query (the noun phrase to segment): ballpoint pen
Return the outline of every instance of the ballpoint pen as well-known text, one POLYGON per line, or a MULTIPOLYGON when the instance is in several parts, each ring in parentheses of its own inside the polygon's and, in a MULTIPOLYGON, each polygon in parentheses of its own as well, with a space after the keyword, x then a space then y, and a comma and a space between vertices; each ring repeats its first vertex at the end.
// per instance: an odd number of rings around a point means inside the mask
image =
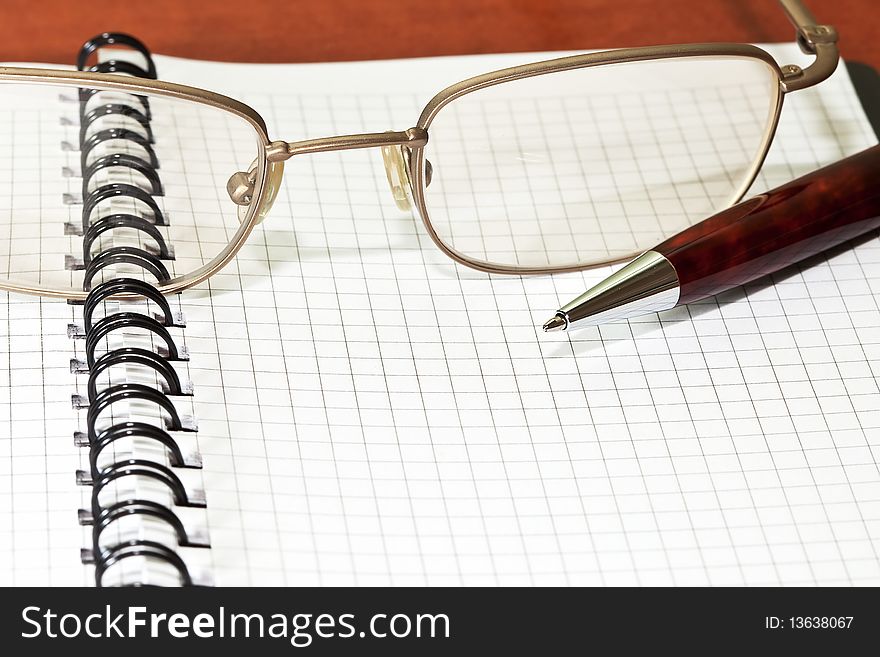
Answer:
POLYGON ((545 331, 556 331, 602 323, 669 309, 714 295, 772 273, 880 227, 880 149, 878 145, 735 205, 691 226, 643 254, 562 308, 542 326, 545 331))

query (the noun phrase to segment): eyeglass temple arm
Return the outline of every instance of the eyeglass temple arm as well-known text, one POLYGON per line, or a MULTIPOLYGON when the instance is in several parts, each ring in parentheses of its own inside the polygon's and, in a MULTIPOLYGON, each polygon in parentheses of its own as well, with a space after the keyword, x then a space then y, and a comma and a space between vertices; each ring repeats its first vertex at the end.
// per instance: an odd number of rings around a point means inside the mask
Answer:
POLYGON ((828 78, 836 69, 839 59, 837 44, 838 36, 834 27, 829 25, 819 25, 807 7, 799 0, 779 0, 789 20, 797 28, 797 41, 800 48, 805 54, 815 55, 815 59, 806 69, 796 65, 786 65, 782 67, 784 91, 793 91, 812 86, 828 78))

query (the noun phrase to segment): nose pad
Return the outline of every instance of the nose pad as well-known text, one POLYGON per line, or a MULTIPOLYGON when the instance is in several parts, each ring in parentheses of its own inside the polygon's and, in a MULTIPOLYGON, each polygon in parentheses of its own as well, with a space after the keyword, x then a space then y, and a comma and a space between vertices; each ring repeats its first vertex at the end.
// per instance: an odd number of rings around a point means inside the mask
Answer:
POLYGON ((433 174, 433 166, 429 160, 425 157, 425 187, 430 186, 432 180, 433 174))
MULTIPOLYGON (((244 222, 247 217, 255 194, 258 161, 256 158, 251 164, 247 172, 240 171, 233 174, 227 182, 227 192, 230 198, 238 206, 238 217, 240 222, 244 222)), ((284 162, 269 162, 266 178, 266 187, 262 195, 255 224, 261 224, 271 208, 277 196, 283 176, 284 162)))
POLYGON ((389 186, 396 205, 401 211, 408 211, 412 209, 411 184, 408 171, 409 169, 407 159, 402 146, 381 146, 382 157, 389 186))
POLYGON ((257 225, 262 223, 272 207, 280 189, 284 168, 284 161, 269 163, 266 179, 266 188, 256 220, 257 225))

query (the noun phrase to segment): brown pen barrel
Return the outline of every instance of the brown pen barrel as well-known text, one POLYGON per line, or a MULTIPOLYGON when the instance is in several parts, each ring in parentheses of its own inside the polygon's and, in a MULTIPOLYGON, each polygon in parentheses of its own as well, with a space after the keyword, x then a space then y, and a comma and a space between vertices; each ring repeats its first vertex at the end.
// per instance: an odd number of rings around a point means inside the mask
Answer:
POLYGON ((720 212, 665 241, 653 249, 666 257, 675 267, 680 283, 679 303, 684 304, 719 293, 777 271, 811 256, 880 227, 880 144, 720 212))

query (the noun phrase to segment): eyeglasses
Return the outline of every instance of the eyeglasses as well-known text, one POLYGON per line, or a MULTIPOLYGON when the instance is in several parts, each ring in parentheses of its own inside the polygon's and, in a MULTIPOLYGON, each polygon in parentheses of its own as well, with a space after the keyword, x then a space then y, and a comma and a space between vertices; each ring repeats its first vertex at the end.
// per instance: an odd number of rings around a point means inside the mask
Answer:
POLYGON ((201 282, 227 265, 271 210, 287 159, 322 152, 379 147, 395 203, 404 211, 417 210, 434 243, 456 262, 491 273, 536 274, 577 270, 625 260, 709 214, 738 201, 752 183, 773 139, 785 94, 811 86, 831 76, 838 62, 835 28, 818 24, 798 0, 780 0, 803 51, 816 57, 808 67, 780 66, 768 52, 748 44, 698 44, 622 49, 561 58, 496 71, 456 83, 433 96, 411 129, 293 141, 271 140, 261 115, 238 101, 204 90, 155 80, 95 72, 0 67, 0 111, 10 118, 0 129, 0 288, 80 300, 89 286, 72 252, 81 249, 84 263, 108 244, 132 244, 165 263, 152 269, 162 293, 172 293, 201 282), (78 93, 80 144, 63 159, 41 126, 58 123, 59 86, 62 94, 78 93), (82 176, 82 226, 57 215, 53 203, 70 185, 57 174, 64 166, 67 176, 82 176))

